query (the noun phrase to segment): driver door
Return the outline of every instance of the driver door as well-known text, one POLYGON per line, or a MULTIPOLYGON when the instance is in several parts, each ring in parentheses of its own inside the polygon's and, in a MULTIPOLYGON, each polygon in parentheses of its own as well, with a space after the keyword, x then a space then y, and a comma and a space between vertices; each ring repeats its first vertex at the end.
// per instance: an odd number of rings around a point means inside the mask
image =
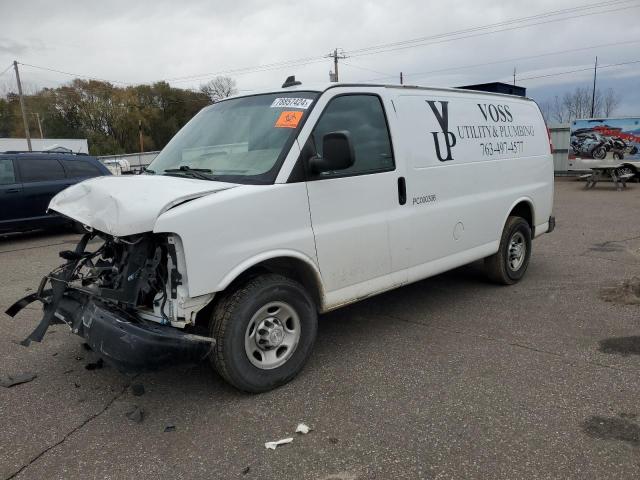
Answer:
POLYGON ((394 218, 399 217, 398 179, 385 112, 381 98, 373 94, 344 94, 333 97, 327 104, 307 141, 313 142, 317 153, 322 156, 322 139, 325 134, 336 131, 349 131, 355 154, 355 164, 348 169, 317 174, 308 179, 307 186, 311 218, 319 264, 327 294, 327 305, 336 306, 387 289, 402 282, 402 273, 398 274, 405 267, 394 261, 393 249, 398 246, 394 234, 394 218))

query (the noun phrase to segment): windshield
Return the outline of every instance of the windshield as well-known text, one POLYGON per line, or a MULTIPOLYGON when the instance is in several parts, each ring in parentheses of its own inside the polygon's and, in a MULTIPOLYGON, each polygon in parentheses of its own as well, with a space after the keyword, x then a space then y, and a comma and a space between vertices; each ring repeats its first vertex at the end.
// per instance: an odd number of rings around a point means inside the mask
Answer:
POLYGON ((150 165, 147 171, 154 174, 177 175, 239 183, 269 183, 273 182, 303 120, 318 92, 291 92, 250 96, 222 101, 204 109, 182 128, 150 165))

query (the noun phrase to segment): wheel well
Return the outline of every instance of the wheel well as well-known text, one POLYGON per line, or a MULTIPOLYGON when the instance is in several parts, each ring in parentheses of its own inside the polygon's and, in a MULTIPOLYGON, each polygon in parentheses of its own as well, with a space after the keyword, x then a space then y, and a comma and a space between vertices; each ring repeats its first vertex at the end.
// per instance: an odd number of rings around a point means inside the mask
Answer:
POLYGON ((535 227, 534 222, 533 210, 530 204, 526 201, 522 201, 515 206, 514 206, 508 216, 517 216, 522 218, 526 220, 530 227, 532 231, 535 227))
POLYGON ((316 271, 304 261, 293 257, 279 257, 266 260, 251 267, 239 275, 226 289, 226 291, 231 291, 239 285, 256 276, 267 273, 276 273, 296 281, 302 285, 312 297, 319 311, 322 305, 322 287, 316 271))

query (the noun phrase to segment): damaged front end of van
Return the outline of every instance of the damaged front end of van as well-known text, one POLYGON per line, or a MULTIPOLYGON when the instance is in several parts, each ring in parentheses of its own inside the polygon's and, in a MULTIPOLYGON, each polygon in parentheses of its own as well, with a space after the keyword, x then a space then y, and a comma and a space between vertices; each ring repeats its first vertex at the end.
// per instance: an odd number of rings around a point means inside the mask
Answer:
MULTIPOLYGON (((125 214, 124 205, 134 203, 142 208, 143 198, 119 198, 116 203, 113 195, 100 195, 100 184, 95 182, 93 186, 80 184, 52 202, 58 212, 84 224, 86 231, 74 250, 60 251, 60 256, 65 262, 43 278, 36 292, 19 300, 5 312, 12 317, 29 304, 38 301, 44 306, 42 318, 31 334, 20 343, 25 346, 42 340, 51 324, 66 324, 72 332, 82 337, 95 353, 121 371, 130 372, 152 370, 162 366, 199 361, 206 357, 216 343, 206 329, 196 326, 196 315, 213 299, 213 294, 189 297, 184 256, 180 238, 177 234, 148 232, 130 233, 122 229, 123 225, 133 225, 136 214, 130 210, 125 214), (127 233, 116 235, 93 228, 98 222, 64 207, 73 203, 88 206, 93 213, 110 201, 109 212, 118 212, 118 219, 99 214, 104 229, 127 233), (77 197, 83 190, 85 194, 79 203, 77 197)), ((212 191, 197 193, 154 209, 147 203, 148 216, 152 222, 164 211, 212 191)), ((150 228, 137 221, 138 230, 150 228)), ((128 190, 139 194, 145 190, 128 190)))

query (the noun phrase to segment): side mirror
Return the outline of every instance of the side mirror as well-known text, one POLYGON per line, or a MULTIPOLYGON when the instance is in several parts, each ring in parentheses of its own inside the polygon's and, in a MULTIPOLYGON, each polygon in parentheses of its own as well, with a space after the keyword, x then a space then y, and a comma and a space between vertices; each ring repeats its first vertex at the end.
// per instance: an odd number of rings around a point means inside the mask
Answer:
POLYGON ((309 163, 311 170, 317 173, 347 169, 353 165, 355 161, 355 154, 351 140, 349 131, 336 131, 325 134, 322 140, 323 150, 323 157, 317 156, 310 158, 309 163))

